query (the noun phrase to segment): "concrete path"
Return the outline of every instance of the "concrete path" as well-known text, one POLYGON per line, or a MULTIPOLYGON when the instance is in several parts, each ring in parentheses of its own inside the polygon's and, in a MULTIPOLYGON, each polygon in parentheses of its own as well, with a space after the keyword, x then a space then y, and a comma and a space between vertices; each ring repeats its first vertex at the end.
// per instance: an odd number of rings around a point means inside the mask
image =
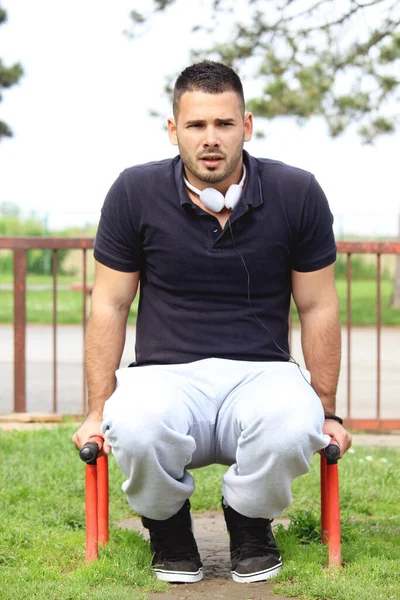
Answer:
MULTIPOLYGON (((197 584, 187 585, 178 584, 170 586, 170 591, 165 594, 148 594, 149 599, 169 600, 198 599, 207 597, 232 599, 263 600, 287 600, 272 593, 272 583, 239 584, 232 582, 230 570, 229 541, 222 512, 211 511, 192 515, 194 532, 204 567, 204 579, 197 584)), ((147 529, 143 527, 139 518, 132 518, 117 523, 121 528, 132 529, 142 534, 145 539, 149 538, 147 529)), ((278 519, 273 522, 277 524, 281 522, 288 526, 289 519, 278 519)))
MULTIPOLYGON (((377 379, 376 372, 377 353, 376 346, 376 330, 372 328, 362 328, 354 327, 352 333, 351 359, 352 403, 351 416, 361 418, 372 418, 376 416, 377 379)), ((66 325, 58 325, 57 330, 57 339, 58 411, 65 414, 79 414, 82 410, 83 375, 82 370, 83 344, 82 326, 66 325)), ((28 325, 27 330, 27 410, 31 412, 52 412, 52 326, 28 325)), ((381 414, 382 418, 400 418, 400 328, 383 328, 382 333, 382 345, 381 414)), ((0 413, 8 413, 13 411, 13 330, 11 325, 0 325, 0 413)), ((343 349, 342 366, 338 394, 338 414, 346 414, 347 392, 347 343, 346 330, 343 330, 343 349)), ((135 327, 129 326, 127 333, 127 338, 121 365, 125 366, 134 359, 135 327)), ((293 331, 292 348, 292 355, 303 365, 299 329, 295 327, 293 331)))

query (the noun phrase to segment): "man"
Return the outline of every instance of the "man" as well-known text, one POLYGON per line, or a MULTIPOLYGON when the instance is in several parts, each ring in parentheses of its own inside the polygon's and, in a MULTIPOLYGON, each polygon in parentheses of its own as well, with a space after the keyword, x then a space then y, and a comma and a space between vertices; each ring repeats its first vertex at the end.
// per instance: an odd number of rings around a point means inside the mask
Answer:
POLYGON ((271 530, 271 521, 291 503, 291 480, 308 471, 312 455, 335 438, 344 454, 352 440, 335 414, 335 401, 340 359, 340 335, 338 301, 334 283, 335 244, 332 231, 332 216, 323 192, 311 174, 272 160, 252 158, 242 147, 252 137, 253 117, 245 111, 242 85, 236 73, 220 63, 205 61, 183 70, 174 88, 174 118, 167 121, 170 141, 179 147, 179 157, 126 169, 112 186, 104 204, 95 244, 96 276, 86 343, 86 361, 90 407, 89 414, 73 438, 77 449, 101 431, 105 452, 112 451, 127 479, 122 486, 132 507, 141 514, 144 526, 149 529, 156 577, 170 582, 196 582, 203 578, 202 564, 192 532, 189 498, 195 487, 189 469, 217 462, 229 466, 222 483, 223 508, 230 539, 233 580, 241 582, 263 581, 277 574, 283 564, 271 530), (129 310, 140 282, 135 368, 119 369, 129 310), (292 293, 301 319, 303 353, 308 371, 302 371, 288 352, 288 312, 292 293))

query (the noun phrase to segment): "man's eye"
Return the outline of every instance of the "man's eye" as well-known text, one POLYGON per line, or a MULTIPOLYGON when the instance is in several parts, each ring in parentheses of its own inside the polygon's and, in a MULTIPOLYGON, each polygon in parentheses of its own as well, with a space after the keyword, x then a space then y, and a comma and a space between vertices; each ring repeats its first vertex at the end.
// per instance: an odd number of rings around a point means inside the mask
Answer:
POLYGON ((228 122, 226 123, 221 123, 221 125, 225 127, 231 126, 234 124, 229 122, 228 122))

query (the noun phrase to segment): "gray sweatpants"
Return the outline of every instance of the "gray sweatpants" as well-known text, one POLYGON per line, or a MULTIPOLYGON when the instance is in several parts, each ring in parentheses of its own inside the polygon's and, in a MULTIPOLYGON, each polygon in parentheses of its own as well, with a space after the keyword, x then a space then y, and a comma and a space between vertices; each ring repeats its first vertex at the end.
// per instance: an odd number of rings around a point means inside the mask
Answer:
POLYGON ((150 519, 167 519, 179 511, 185 501, 194 491, 194 481, 189 469, 217 463, 230 466, 222 479, 222 492, 225 502, 236 511, 249 517, 275 518, 291 503, 291 483, 297 477, 308 472, 312 454, 329 444, 329 436, 323 434, 324 413, 321 402, 308 382, 309 372, 300 370, 296 364, 284 362, 248 362, 211 358, 186 364, 149 366, 119 369, 116 373, 117 389, 105 404, 102 430, 109 440, 116 460, 127 478, 122 487, 132 508, 150 519))

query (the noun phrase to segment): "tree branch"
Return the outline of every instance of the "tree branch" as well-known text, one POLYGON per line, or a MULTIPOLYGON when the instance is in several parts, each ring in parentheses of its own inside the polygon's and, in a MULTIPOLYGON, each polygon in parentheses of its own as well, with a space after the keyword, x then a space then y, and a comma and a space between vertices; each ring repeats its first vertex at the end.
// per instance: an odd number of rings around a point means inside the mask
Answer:
POLYGON ((328 30, 338 25, 342 25, 352 17, 359 11, 382 2, 386 2, 388 0, 374 0, 367 4, 361 5, 358 3, 351 9, 346 12, 339 18, 335 20, 325 23, 322 25, 318 25, 301 30, 302 33, 306 35, 314 31, 321 30, 328 30))

